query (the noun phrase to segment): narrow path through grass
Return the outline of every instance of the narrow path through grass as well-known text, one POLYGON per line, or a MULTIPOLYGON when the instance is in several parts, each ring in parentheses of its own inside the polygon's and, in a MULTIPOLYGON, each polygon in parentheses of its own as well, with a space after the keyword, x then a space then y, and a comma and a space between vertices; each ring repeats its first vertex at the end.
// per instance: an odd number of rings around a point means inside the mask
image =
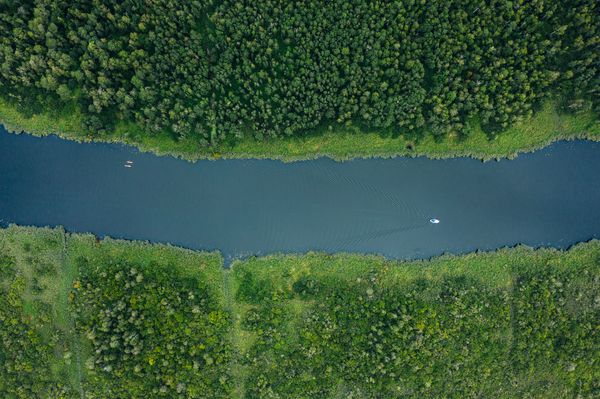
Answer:
POLYGON ((82 361, 80 340, 75 329, 75 324, 69 309, 69 295, 74 282, 78 273, 75 265, 69 260, 67 234, 64 228, 60 228, 62 236, 61 272, 59 274, 61 277, 59 295, 60 300, 57 308, 60 313, 60 317, 63 321, 63 325, 69 329, 66 331, 70 344, 70 348, 74 355, 75 363, 71 362, 70 373, 72 383, 82 399, 86 398, 82 383, 82 361))
POLYGON ((235 299, 235 288, 232 274, 230 270, 223 268, 223 292, 225 301, 224 308, 230 314, 232 326, 229 339, 233 349, 230 367, 232 377, 234 384, 234 388, 232 392, 232 397, 241 399, 245 397, 245 388, 244 383, 246 379, 243 365, 241 364, 244 353, 244 344, 245 340, 241 333, 241 314, 235 299))

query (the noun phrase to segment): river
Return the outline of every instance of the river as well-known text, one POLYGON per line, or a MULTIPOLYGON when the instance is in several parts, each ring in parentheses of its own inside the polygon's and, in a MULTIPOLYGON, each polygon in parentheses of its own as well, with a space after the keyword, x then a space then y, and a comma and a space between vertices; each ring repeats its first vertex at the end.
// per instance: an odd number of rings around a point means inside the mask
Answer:
POLYGON ((70 232, 91 232, 99 236, 160 242, 196 249, 221 251, 228 264, 233 258, 281 252, 298 253, 310 251, 369 253, 404 259, 426 258, 447 252, 462 253, 522 244, 565 248, 577 242, 600 237, 600 143, 585 141, 559 142, 533 153, 521 155, 517 159, 486 162, 465 158, 434 160, 420 158, 367 159, 338 162, 326 158, 290 163, 271 160, 229 160, 189 162, 169 157, 158 157, 124 145, 70 142, 51 136, 40 138, 23 134, 9 134, 0 126, 0 223, 42 226, 62 225, 70 232), (439 219, 439 224, 430 223, 431 218, 439 219))

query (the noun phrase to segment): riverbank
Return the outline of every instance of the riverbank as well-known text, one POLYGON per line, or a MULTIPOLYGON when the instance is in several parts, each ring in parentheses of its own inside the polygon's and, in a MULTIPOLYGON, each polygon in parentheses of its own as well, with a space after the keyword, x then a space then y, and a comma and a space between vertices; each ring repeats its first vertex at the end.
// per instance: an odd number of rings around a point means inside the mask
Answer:
POLYGON ((439 396, 552 397, 586 396, 598 389, 596 296, 600 274, 600 240, 579 244, 566 251, 522 247, 460 256, 444 256, 425 261, 390 261, 381 257, 346 254, 275 255, 236 261, 231 270, 223 269, 223 258, 217 253, 196 252, 169 246, 107 239, 99 241, 92 235, 66 233, 63 229, 12 227, 0 230, 0 317, 4 322, 0 324, 6 371, 0 374, 0 393, 10 397, 24 391, 41 398, 51 391, 69 399, 82 394, 101 398, 119 396, 126 391, 137 396, 187 394, 190 398, 205 395, 217 398, 270 397, 389 397, 400 394, 407 397, 439 396))
POLYGON ((197 250, 220 250, 227 260, 250 254, 291 253, 319 250, 330 253, 351 252, 378 254, 391 258, 414 259, 428 258, 447 252, 458 254, 480 249, 492 249, 523 243, 533 246, 553 246, 564 248, 580 241, 599 236, 597 221, 600 216, 600 180, 600 142, 561 142, 511 161, 481 163, 473 159, 431 160, 423 158, 370 159, 341 163, 326 159, 292 163, 252 160, 231 160, 191 163, 169 157, 142 154, 130 147, 101 144, 80 144, 55 137, 38 138, 30 135, 9 134, 0 128, 0 188, 1 194, 0 219, 27 225, 61 225, 72 232, 93 232, 98 235, 172 243, 197 250), (440 219, 439 225, 430 223, 431 218, 440 219))
POLYGON ((49 112, 26 115, 4 99, 0 99, 0 121, 9 131, 18 132, 24 131, 39 136, 54 134, 66 139, 85 142, 93 141, 131 144, 143 151, 161 155, 169 155, 192 161, 203 159, 265 158, 292 161, 328 157, 337 160, 346 160, 356 158, 410 156, 425 156, 431 158, 471 157, 484 160, 516 157, 519 153, 530 152, 559 140, 586 139, 600 141, 600 122, 594 114, 590 112, 574 115, 559 113, 553 103, 548 102, 531 118, 518 123, 491 140, 474 120, 471 132, 465 140, 451 134, 438 143, 429 135, 416 142, 399 135, 395 137, 374 132, 362 132, 356 127, 336 127, 334 131, 325 128, 300 138, 278 139, 260 142, 250 139, 239 140, 233 144, 210 149, 202 147, 192 139, 175 140, 169 134, 149 135, 133 123, 118 122, 114 130, 102 136, 88 134, 83 127, 82 116, 73 104, 49 112))

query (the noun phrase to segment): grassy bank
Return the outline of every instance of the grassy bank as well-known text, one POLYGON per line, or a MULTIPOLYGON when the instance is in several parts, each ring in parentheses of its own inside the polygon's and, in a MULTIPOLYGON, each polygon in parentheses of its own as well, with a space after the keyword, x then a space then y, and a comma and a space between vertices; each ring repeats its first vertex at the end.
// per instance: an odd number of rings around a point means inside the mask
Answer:
POLYGON ((503 397, 591 397, 599 392, 600 365, 597 358, 600 347, 598 293, 600 278, 600 242, 578 245, 568 252, 519 248, 457 257, 449 256, 418 262, 389 262, 380 258, 349 255, 326 256, 319 254, 300 256, 272 256, 235 264, 233 270, 242 329, 248 335, 244 353, 248 375, 245 385, 248 397, 314 397, 325 398, 348 397, 503 397))
POLYGON ((0 356, 5 366, 0 372, 0 395, 12 398, 51 397, 76 398, 130 397, 135 398, 185 397, 259 398, 500 397, 592 397, 600 392, 599 335, 600 241, 579 244, 568 251, 520 247, 460 256, 444 256, 427 261, 398 262, 372 256, 339 254, 277 255, 234 262, 231 270, 222 269, 223 259, 218 253, 200 253, 168 246, 113 240, 98 241, 91 235, 69 235, 62 230, 12 227, 0 231, 0 356))
POLYGON ((70 235, 60 230, 13 227, 0 231, 0 275, 3 291, 0 297, 0 358, 3 362, 3 369, 0 373, 0 396, 4 398, 82 398, 229 397, 230 381, 228 369, 231 349, 228 339, 230 320, 224 309, 222 269, 222 257, 215 253, 199 253, 167 246, 110 240, 97 241, 92 235, 70 235))
POLYGON ((289 161, 315 158, 325 156, 340 160, 363 157, 425 156, 433 158, 467 156, 480 159, 511 158, 522 152, 528 152, 538 149, 558 140, 580 138, 600 141, 600 122, 592 112, 575 115, 559 113, 554 105, 548 101, 531 119, 520 122, 491 139, 474 121, 471 133, 464 139, 450 135, 438 143, 429 135, 417 142, 392 133, 362 132, 357 128, 344 126, 330 129, 326 127, 299 138, 276 139, 259 142, 249 138, 215 148, 205 149, 192 139, 175 140, 170 134, 149 135, 135 124, 119 122, 113 131, 101 136, 88 134, 82 126, 82 116, 75 106, 71 105, 42 114, 26 115, 6 100, 0 98, 0 121, 11 131, 24 131, 37 135, 56 134, 63 138, 81 141, 92 141, 127 143, 146 151, 162 155, 171 155, 190 160, 226 158, 269 158, 289 161))
POLYGON ((76 364, 73 363, 73 338, 71 325, 72 321, 66 305, 66 297, 61 287, 71 283, 67 280, 71 274, 64 258, 62 230, 11 228, 7 230, 0 230, 0 274, 3 291, 0 296, 1 343, 0 354, 3 365, 0 375, 0 391, 2 397, 17 398, 32 397, 32 394, 46 394, 56 392, 64 396, 71 394, 79 382, 76 364))

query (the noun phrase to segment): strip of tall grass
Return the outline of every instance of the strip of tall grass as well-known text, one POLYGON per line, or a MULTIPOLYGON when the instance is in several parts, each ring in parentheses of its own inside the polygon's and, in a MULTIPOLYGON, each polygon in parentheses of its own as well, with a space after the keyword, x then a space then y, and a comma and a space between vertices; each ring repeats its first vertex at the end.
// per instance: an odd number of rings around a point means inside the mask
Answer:
POLYGON ((189 160, 226 158, 267 158, 291 161, 316 158, 324 156, 339 160, 370 157, 421 156, 440 158, 464 156, 487 160, 496 158, 513 157, 520 153, 533 151, 558 140, 580 138, 600 141, 600 123, 594 113, 566 114, 558 112, 554 103, 548 102, 531 118, 520 122, 491 139, 474 120, 469 134, 464 138, 451 134, 437 142, 430 134, 417 141, 405 137, 399 132, 365 132, 353 126, 324 126, 300 137, 286 138, 257 141, 249 137, 211 148, 202 147, 192 138, 175 139, 169 133, 149 134, 132 122, 118 122, 113 130, 103 135, 91 134, 83 128, 82 115, 74 103, 42 113, 27 114, 5 99, 0 98, 0 121, 11 131, 26 132, 36 135, 56 134, 63 138, 80 141, 92 141, 126 143, 159 155, 170 155, 189 160))

